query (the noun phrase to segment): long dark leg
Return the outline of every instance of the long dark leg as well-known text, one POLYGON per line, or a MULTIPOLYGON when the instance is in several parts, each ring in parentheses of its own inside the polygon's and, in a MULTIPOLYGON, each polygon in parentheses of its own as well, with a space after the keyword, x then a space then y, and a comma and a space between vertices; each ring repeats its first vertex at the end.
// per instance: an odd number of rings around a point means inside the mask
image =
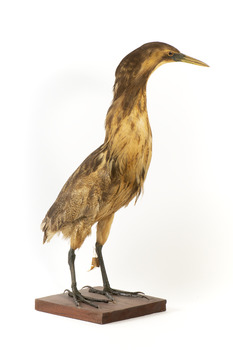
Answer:
POLYGON ((106 296, 111 300, 113 301, 113 299, 109 293, 111 289, 107 275, 105 266, 102 254, 102 247, 103 247, 100 243, 96 242, 96 251, 98 258, 99 264, 101 271, 103 283, 103 291, 100 291, 94 288, 90 287, 89 292, 101 294, 106 296))
POLYGON ((121 290, 116 289, 112 289, 110 286, 106 271, 102 253, 102 247, 103 247, 100 243, 96 242, 96 252, 98 257, 99 263, 101 270, 103 282, 103 291, 100 291, 96 289, 92 288, 89 289, 90 292, 95 293, 102 294, 106 296, 111 300, 113 300, 113 299, 110 294, 115 295, 125 296, 134 297, 142 297, 147 298, 140 292, 129 292, 121 290))
POLYGON ((108 300, 106 300, 102 299, 102 300, 91 298, 85 297, 78 291, 77 287, 75 269, 74 263, 75 259, 75 253, 74 249, 71 248, 69 251, 68 256, 68 263, 70 268, 71 276, 71 282, 72 282, 71 286, 72 292, 68 290, 65 290, 68 292, 69 296, 73 297, 75 303, 77 307, 78 306, 80 305, 80 302, 90 305, 96 308, 98 308, 99 307, 92 303, 93 302, 108 302, 108 300))
POLYGON ((108 279, 104 262, 103 258, 102 251, 103 246, 97 242, 96 243, 96 251, 98 258, 100 266, 103 281, 103 285, 105 289, 109 289, 110 288, 110 284, 108 279))

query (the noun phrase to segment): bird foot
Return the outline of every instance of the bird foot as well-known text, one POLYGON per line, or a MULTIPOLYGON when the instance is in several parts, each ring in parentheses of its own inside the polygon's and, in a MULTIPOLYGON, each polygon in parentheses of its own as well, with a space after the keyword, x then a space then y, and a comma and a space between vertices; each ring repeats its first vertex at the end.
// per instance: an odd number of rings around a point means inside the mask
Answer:
POLYGON ((65 293, 66 291, 70 297, 73 297, 74 302, 77 307, 80 307, 80 303, 84 303, 93 307, 97 308, 99 307, 92 302, 102 302, 107 303, 110 301, 107 299, 99 299, 87 297, 85 297, 76 289, 78 288, 73 288, 72 291, 71 291, 67 289, 63 292, 65 293))
POLYGON ((92 293, 94 293, 106 296, 110 301, 114 301, 112 295, 120 296, 133 297, 137 297, 144 298, 148 299, 148 297, 143 294, 145 293, 141 292, 131 292, 115 289, 114 289, 110 287, 104 287, 103 290, 101 290, 94 288, 90 286, 86 286, 82 288, 89 288, 89 292, 92 293))

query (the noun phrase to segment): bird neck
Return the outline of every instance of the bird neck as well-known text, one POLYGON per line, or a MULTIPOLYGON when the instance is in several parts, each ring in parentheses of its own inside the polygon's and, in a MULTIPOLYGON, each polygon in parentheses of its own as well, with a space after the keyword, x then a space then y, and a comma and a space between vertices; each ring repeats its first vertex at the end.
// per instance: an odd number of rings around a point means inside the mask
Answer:
POLYGON ((117 98, 114 96, 112 104, 109 109, 106 118, 105 126, 106 130, 106 137, 105 141, 110 140, 121 128, 122 132, 124 127, 125 131, 130 126, 133 132, 136 124, 144 120, 148 126, 148 130, 150 129, 147 110, 146 87, 145 85, 140 88, 136 87, 129 90, 128 89, 117 98))
POLYGON ((146 86, 149 76, 149 72, 148 74, 138 75, 133 79, 126 75, 120 78, 116 78, 116 79, 113 90, 114 95, 113 99, 113 103, 119 99, 120 97, 122 100, 122 108, 129 113, 132 108, 134 107, 135 103, 138 99, 142 99, 146 100, 146 86))
POLYGON ((108 112, 106 119, 106 133, 105 144, 107 147, 107 151, 106 158, 109 162, 109 166, 112 176, 118 172, 118 175, 123 177, 123 183, 129 184, 128 190, 129 192, 129 202, 134 196, 138 197, 140 193, 150 164, 152 149, 152 135, 147 112, 146 99, 146 89, 140 89, 136 95, 131 96, 132 100, 130 100, 126 92, 118 98, 114 100, 108 112))

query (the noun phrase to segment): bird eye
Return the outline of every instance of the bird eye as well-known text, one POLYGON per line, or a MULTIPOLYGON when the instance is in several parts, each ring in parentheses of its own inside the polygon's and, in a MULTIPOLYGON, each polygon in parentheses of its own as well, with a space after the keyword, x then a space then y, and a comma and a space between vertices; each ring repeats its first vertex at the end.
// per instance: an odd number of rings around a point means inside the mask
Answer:
POLYGON ((170 51, 168 54, 169 56, 173 56, 173 52, 170 51))

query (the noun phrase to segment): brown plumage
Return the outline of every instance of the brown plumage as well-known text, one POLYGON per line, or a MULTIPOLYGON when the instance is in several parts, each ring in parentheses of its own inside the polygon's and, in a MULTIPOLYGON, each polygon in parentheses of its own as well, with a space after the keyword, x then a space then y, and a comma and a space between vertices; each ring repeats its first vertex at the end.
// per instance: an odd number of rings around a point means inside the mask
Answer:
POLYGON ((88 156, 68 180, 59 194, 56 200, 47 213, 41 225, 44 235, 44 242, 48 241, 58 232, 62 232, 65 238, 70 238, 70 245, 69 262, 71 270, 72 284, 72 292, 68 293, 73 296, 77 306, 80 301, 89 303, 94 306, 91 302, 84 299, 77 290, 73 263, 74 259, 74 250, 81 247, 84 240, 91 232, 92 225, 97 222, 97 241, 96 246, 104 283, 104 294, 110 298, 109 293, 116 294, 133 295, 133 293, 118 291, 110 288, 103 262, 101 250, 108 237, 115 212, 135 198, 136 200, 140 194, 149 168, 152 152, 152 135, 147 112, 146 95, 146 84, 151 73, 163 63, 179 61, 208 66, 202 62, 181 54, 178 50, 171 46, 163 43, 153 42, 144 45, 133 51, 122 60, 116 70, 113 101, 107 113, 105 126, 106 134, 104 142, 101 146, 88 156))

